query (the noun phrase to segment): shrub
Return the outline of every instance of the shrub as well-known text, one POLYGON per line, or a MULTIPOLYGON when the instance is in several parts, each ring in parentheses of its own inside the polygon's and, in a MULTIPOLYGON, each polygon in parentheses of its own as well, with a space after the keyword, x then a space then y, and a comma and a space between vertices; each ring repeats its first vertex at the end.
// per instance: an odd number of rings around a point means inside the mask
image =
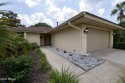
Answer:
POLYGON ((15 34, 11 35, 10 34, 9 41, 7 41, 7 49, 6 47, 7 52, 7 56, 11 56, 12 55, 16 56, 28 54, 26 53, 30 52, 28 51, 32 49, 32 44, 27 41, 22 37, 19 37, 21 36, 17 34, 13 35, 15 34))
POLYGON ((125 42, 125 31, 123 30, 121 31, 113 31, 117 34, 114 35, 114 44, 122 42, 125 42))
POLYGON ((3 75, 4 77, 15 78, 16 78, 17 82, 20 83, 25 83, 27 77, 28 79, 29 75, 29 70, 32 66, 32 59, 26 56, 20 56, 16 57, 10 57, 6 59, 1 62, 1 67, 4 72, 3 75))
POLYGON ((118 83, 125 83, 125 77, 121 77, 118 79, 118 83))
POLYGON ((69 69, 65 69, 63 67, 61 72, 60 72, 56 70, 52 69, 51 74, 50 72, 50 77, 49 82, 52 83, 79 83, 79 81, 77 77, 74 73, 70 72, 69 69))
POLYGON ((114 48, 121 49, 125 49, 125 42, 122 42, 114 44, 114 48))
POLYGON ((36 51, 38 54, 40 58, 39 62, 40 64, 40 68, 43 70, 41 71, 46 71, 50 69, 50 65, 48 64, 45 54, 39 49, 41 48, 37 48, 36 51))
POLYGON ((35 49, 40 47, 36 44, 38 43, 32 43, 32 49, 35 49))

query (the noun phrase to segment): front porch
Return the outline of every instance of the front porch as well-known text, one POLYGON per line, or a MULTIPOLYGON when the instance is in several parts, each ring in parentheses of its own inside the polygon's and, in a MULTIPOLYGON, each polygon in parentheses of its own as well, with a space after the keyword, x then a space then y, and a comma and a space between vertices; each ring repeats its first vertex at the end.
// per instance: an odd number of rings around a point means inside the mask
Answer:
POLYGON ((40 46, 47 46, 51 45, 51 35, 49 34, 40 34, 40 46))

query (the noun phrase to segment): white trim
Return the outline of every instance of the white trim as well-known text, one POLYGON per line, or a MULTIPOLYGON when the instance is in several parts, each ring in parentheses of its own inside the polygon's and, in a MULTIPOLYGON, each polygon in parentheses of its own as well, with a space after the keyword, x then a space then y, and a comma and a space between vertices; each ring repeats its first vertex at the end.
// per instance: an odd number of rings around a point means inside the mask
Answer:
POLYGON ((83 54, 87 54, 87 35, 88 34, 84 33, 84 31, 86 28, 86 26, 84 25, 82 25, 82 31, 81 29, 82 33, 82 38, 80 39, 82 39, 81 43, 82 45, 82 49, 81 53, 83 54))
POLYGON ((110 48, 113 48, 113 31, 110 31, 110 42, 109 40, 110 44, 110 46, 109 44, 110 48))
POLYGON ((104 18, 100 18, 92 15, 86 14, 84 14, 84 17, 89 19, 93 20, 106 24, 110 25, 119 29, 124 29, 125 30, 124 28, 116 24, 109 22, 105 20, 102 19, 104 18))
POLYGON ((100 30, 112 31, 112 30, 102 28, 89 25, 83 24, 86 26, 91 28, 102 29, 100 30))

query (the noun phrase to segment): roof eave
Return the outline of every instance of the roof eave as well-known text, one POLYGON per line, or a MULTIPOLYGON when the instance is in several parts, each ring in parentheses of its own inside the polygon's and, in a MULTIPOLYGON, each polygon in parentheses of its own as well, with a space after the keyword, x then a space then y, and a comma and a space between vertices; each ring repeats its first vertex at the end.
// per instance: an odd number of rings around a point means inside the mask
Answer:
POLYGON ((120 26, 115 23, 105 19, 92 14, 87 12, 82 12, 77 15, 68 20, 56 27, 54 27, 56 28, 52 30, 47 33, 52 33, 59 30, 56 30, 63 26, 68 24, 68 22, 72 22, 77 19, 81 17, 87 17, 85 18, 94 17, 89 19, 97 18, 93 20, 96 20, 101 22, 112 26, 115 27, 113 30, 125 30, 125 28, 124 28, 120 26))

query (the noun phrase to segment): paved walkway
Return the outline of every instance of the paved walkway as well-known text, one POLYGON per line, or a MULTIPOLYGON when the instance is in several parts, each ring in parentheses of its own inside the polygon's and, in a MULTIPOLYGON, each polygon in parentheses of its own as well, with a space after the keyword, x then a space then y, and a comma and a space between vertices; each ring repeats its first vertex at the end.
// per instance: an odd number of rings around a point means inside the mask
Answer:
POLYGON ((44 47, 40 49, 46 54, 46 56, 48 61, 53 68, 55 68, 60 71, 62 68, 62 66, 66 68, 68 68, 72 71, 74 71, 74 73, 78 75, 80 80, 80 83, 117 83, 117 78, 118 80, 119 76, 123 76, 125 69, 124 67, 120 66, 110 62, 106 62, 102 64, 87 72, 86 72, 82 69, 72 63, 59 55, 55 53, 47 48, 44 47))
POLYGON ((48 61, 53 68, 55 68, 60 71, 62 68, 63 67, 67 69, 68 68, 70 68, 70 70, 75 72, 78 76, 84 73, 85 73, 85 71, 74 64, 64 58, 57 54, 47 48, 41 48, 42 50, 46 55, 48 61))
POLYGON ((92 55, 100 57, 112 62, 123 65, 125 66, 125 50, 114 49, 108 48, 109 49, 104 49, 96 52, 92 54, 92 55))

